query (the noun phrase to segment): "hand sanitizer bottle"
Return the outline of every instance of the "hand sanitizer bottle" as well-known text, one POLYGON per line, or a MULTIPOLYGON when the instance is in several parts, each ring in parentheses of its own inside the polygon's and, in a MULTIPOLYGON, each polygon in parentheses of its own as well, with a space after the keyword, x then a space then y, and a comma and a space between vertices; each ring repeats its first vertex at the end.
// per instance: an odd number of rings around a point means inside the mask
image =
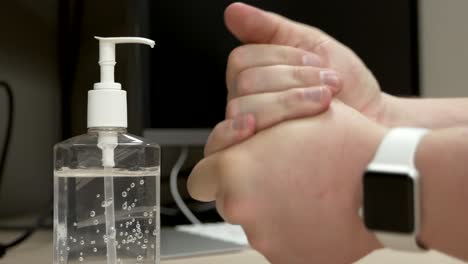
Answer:
POLYGON ((121 43, 140 43, 154 46, 154 42, 148 39, 128 37, 122 38, 95 38, 99 40, 101 82, 94 84, 94 89, 88 92, 88 133, 54 145, 54 263, 105 263, 109 264, 128 263, 159 263, 160 206, 160 149, 158 145, 126 132, 127 123, 126 94, 119 83, 114 83, 115 45, 121 43))

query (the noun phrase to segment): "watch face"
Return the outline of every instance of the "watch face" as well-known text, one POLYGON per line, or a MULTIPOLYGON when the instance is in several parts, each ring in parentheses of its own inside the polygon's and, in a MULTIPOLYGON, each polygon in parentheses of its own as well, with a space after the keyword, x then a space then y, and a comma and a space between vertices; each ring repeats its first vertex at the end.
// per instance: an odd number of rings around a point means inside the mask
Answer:
POLYGON ((382 172, 367 172, 364 176, 364 207, 364 219, 367 229, 391 232, 409 233, 413 233, 415 228, 414 221, 414 184, 413 179, 406 174, 398 174, 382 172))

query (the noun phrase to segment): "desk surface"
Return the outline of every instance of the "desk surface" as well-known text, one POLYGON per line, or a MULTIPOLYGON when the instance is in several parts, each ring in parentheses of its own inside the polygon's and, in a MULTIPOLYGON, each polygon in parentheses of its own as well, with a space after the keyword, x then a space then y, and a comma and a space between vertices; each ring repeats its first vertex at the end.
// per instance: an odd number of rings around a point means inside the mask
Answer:
MULTIPOLYGON (((39 264, 52 264, 52 236, 51 232, 41 231, 35 234, 29 239, 18 247, 8 251, 6 257, 0 260, 0 264, 26 264, 30 263, 39 264)), ((450 264, 460 264, 467 263, 443 255, 437 252, 431 251, 427 253, 421 254, 395 252, 388 250, 381 250, 371 254, 355 264, 369 264, 377 263, 381 264, 408 263, 441 264, 439 263, 450 264)), ((172 260, 165 260, 160 264, 236 264, 240 263, 247 264, 269 264, 260 254, 252 250, 246 250, 242 252, 231 254, 224 254, 220 255, 172 260)), ((18 233, 6 233, 0 233, 0 243, 9 241, 15 237, 18 233)))

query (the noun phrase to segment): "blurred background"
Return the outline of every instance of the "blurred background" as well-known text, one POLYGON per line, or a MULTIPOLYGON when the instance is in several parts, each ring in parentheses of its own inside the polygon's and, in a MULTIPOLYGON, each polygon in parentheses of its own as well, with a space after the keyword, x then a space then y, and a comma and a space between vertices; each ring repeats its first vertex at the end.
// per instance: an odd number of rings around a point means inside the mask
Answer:
MULTIPOLYGON (((93 37, 136 36, 151 38, 157 43, 153 50, 137 45, 117 46, 116 80, 128 91, 129 132, 149 137, 162 145, 162 225, 174 225, 188 222, 175 205, 168 188, 168 176, 183 147, 189 147, 188 159, 180 172, 179 190, 192 211, 203 221, 218 221, 219 217, 211 204, 197 203, 188 197, 185 186, 186 177, 195 163, 202 158, 203 143, 210 130, 223 119, 226 100, 225 73, 227 58, 231 50, 241 44, 224 28, 223 11, 233 1, 221 0, 194 1, 190 0, 169 1, 157 0, 81 0, 17 0, 2 2, 0 20, 0 80, 10 85, 13 96, 13 112, 7 92, 0 88, 0 153, 4 161, 0 176, 0 229, 20 229, 30 227, 38 216, 50 210, 53 193, 52 186, 52 148, 54 144, 67 138, 86 132, 86 109, 87 91, 99 80, 98 55, 98 42, 93 37), (13 122, 9 123, 9 114, 13 122)), ((279 13, 292 19, 319 27, 353 49, 375 74, 384 91, 395 95, 436 97, 467 96, 468 75, 464 73, 468 59, 468 20, 464 12, 468 7, 468 2, 461 0, 406 0, 384 1, 360 0, 352 1, 268 0, 251 0, 246 2, 279 13)), ((50 221, 42 227, 51 228, 50 221)))

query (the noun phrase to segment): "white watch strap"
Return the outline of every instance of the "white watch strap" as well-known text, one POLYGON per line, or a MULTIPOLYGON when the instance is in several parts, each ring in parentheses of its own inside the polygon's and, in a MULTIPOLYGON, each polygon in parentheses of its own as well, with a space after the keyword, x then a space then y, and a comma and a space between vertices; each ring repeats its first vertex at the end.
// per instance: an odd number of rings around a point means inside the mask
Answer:
POLYGON ((414 162, 416 150, 421 138, 430 130, 422 128, 394 128, 385 136, 376 153, 373 160, 368 166, 368 170, 373 171, 379 171, 384 170, 391 171, 396 170, 401 172, 406 171, 414 171, 409 174, 415 182, 414 189, 414 198, 415 204, 414 209, 415 219, 415 232, 412 234, 402 234, 379 231, 375 233, 380 242, 385 246, 393 249, 415 251, 420 251, 425 249, 417 243, 417 234, 419 233, 420 219, 420 202, 419 177, 414 162))
POLYGON ((414 159, 417 147, 421 138, 428 132, 428 129, 420 128, 395 128, 390 130, 381 143, 370 166, 379 165, 385 165, 389 164, 393 166, 402 166, 415 168, 414 163, 414 159))

